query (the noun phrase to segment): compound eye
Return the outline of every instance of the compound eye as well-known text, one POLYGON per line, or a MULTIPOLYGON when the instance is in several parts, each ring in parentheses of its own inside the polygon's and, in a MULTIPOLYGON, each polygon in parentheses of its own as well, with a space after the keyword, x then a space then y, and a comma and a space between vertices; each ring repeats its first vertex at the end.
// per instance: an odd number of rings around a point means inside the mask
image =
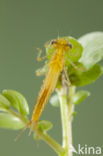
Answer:
POLYGON ((57 41, 56 40, 52 40, 51 43, 52 45, 57 43, 57 41))
POLYGON ((67 43, 67 47, 68 45, 72 50, 72 46, 73 47, 71 43, 67 43))

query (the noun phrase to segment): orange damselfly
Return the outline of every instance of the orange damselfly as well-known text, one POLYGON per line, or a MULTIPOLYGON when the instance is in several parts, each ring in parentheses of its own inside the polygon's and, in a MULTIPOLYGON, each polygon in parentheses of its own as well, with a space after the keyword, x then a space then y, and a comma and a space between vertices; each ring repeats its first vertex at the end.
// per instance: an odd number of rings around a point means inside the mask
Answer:
POLYGON ((64 38, 60 38, 56 40, 52 40, 50 43, 52 47, 53 45, 53 48, 55 51, 52 55, 48 65, 48 71, 45 78, 37 99, 34 108, 31 121, 30 123, 33 124, 33 123, 37 123, 43 111, 45 106, 48 101, 51 94, 52 94, 56 87, 57 82, 61 72, 62 72, 65 66, 65 53, 69 51, 72 47, 72 44, 67 42, 64 38))

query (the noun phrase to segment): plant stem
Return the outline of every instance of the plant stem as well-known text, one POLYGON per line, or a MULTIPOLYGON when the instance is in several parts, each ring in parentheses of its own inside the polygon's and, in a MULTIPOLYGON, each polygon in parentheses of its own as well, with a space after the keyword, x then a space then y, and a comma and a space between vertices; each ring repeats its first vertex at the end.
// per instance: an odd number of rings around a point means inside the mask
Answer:
POLYGON ((62 123, 63 139, 63 146, 66 152, 66 155, 64 156, 72 156, 71 148, 72 146, 72 115, 74 111, 74 105, 72 104, 73 96, 75 92, 75 88, 74 86, 70 86, 69 91, 69 97, 68 99, 67 91, 68 91, 66 86, 63 86, 58 92, 60 102, 61 116, 62 123))
POLYGON ((64 156, 65 155, 65 151, 64 148, 62 148, 60 144, 59 144, 52 138, 46 133, 44 133, 40 131, 38 132, 41 138, 54 149, 54 151, 60 155, 60 156, 64 156))

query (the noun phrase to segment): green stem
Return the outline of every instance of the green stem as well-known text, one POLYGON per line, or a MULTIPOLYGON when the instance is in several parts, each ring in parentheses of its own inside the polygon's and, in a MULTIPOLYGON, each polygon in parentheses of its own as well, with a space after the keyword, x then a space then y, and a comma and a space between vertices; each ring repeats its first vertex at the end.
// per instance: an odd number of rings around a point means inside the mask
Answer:
POLYGON ((63 86, 58 92, 60 102, 61 114, 62 123, 63 139, 63 146, 66 151, 66 155, 64 156, 72 156, 72 153, 70 149, 71 149, 72 145, 72 114, 74 110, 74 105, 72 104, 73 96, 75 92, 75 88, 74 86, 70 86, 69 91, 69 99, 66 97, 68 97, 67 92, 67 87, 65 86, 63 86))
POLYGON ((55 149, 53 150, 61 156, 64 156, 65 155, 65 151, 64 148, 62 148, 60 144, 59 144, 52 138, 46 133, 44 133, 40 131, 39 130, 39 134, 42 139, 48 144, 53 148, 51 149, 55 149))

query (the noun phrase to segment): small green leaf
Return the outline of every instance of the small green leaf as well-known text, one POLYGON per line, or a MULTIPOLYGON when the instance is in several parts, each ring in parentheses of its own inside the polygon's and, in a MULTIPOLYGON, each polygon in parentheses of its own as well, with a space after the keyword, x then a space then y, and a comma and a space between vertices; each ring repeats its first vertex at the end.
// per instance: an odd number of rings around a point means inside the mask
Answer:
POLYGON ((50 121, 42 120, 38 122, 38 130, 42 131, 46 131, 50 130, 53 126, 51 122, 50 121))
MULTIPOLYGON (((101 66, 97 64, 93 66, 93 67, 86 71, 84 70, 85 71, 76 69, 74 69, 74 67, 69 68, 68 71, 68 75, 70 80, 72 84, 72 85, 79 86, 84 86, 90 84, 94 82, 100 77, 103 72, 103 67, 101 67, 101 66)), ((81 66, 81 69, 82 69, 83 66, 81 65, 83 64, 79 65, 81 64, 77 64, 78 69, 80 66, 81 66)))
POLYGON ((6 113, 2 112, 4 113, 0 113, 0 127, 2 128, 6 128, 15 130, 23 128, 25 125, 20 119, 10 114, 6 113))
POLYGON ((103 59, 103 32, 92 32, 94 33, 90 33, 85 35, 80 38, 79 37, 79 41, 82 45, 84 49, 83 52, 81 59, 80 57, 80 62, 84 64, 87 69, 89 69, 94 65, 103 59))
MULTIPOLYGON (((74 38, 70 36, 68 37, 63 37, 64 39, 68 41, 68 42, 72 44, 72 49, 67 52, 66 55, 67 59, 66 64, 68 64, 69 63, 68 58, 73 62, 77 62, 80 58, 82 54, 83 49, 81 44, 74 38)), ((52 55, 55 51, 55 49, 53 49, 53 46, 49 44, 48 45, 46 49, 47 56, 48 55, 50 56, 48 58, 50 59, 52 55)))
POLYGON ((73 104, 78 104, 82 102, 84 100, 89 96, 90 96, 90 92, 83 90, 76 92, 73 98, 73 104))
POLYGON ((0 94, 0 108, 5 108, 3 109, 9 108, 11 104, 7 98, 0 94))
POLYGON ((60 105, 58 97, 58 95, 52 95, 49 101, 50 102, 52 106, 57 107, 61 106, 60 105))
MULTIPOLYGON (((50 121, 42 120, 38 122, 38 129, 39 133, 40 131, 44 133, 50 130, 53 126, 53 125, 50 121)), ((37 140, 37 139, 40 140, 41 140, 41 137, 39 135, 38 137, 36 133, 34 133, 33 136, 33 138, 37 140)))
POLYGON ((21 114, 25 115, 29 114, 29 109, 28 104, 24 96, 18 92, 14 90, 4 90, 2 94, 4 95, 2 96, 4 96, 11 102, 11 106, 18 110, 21 114))

